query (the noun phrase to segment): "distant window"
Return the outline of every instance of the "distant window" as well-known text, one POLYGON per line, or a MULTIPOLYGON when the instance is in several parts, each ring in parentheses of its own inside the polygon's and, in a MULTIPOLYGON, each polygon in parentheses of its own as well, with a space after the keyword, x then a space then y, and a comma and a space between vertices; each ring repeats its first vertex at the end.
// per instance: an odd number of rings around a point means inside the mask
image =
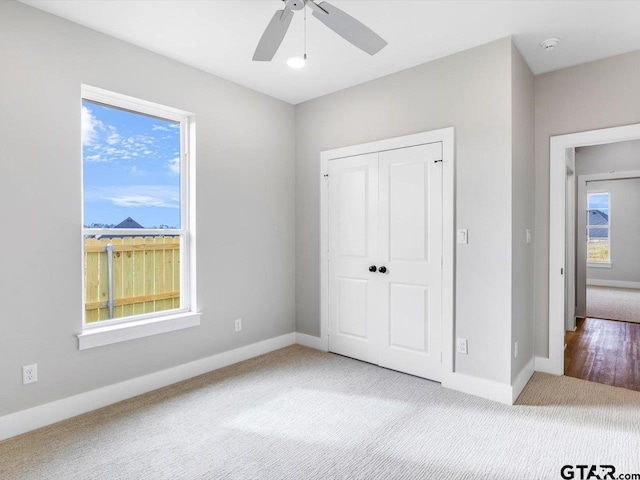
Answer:
POLYGON ((596 193, 588 193, 587 198, 587 259, 588 263, 610 263, 611 254, 610 241, 610 196, 609 192, 600 192, 596 193))
POLYGON ((84 326, 88 327, 148 318, 190 310, 189 279, 189 226, 193 213, 189 211, 188 151, 189 119, 186 113, 117 95, 83 90, 81 110, 82 120, 84 286, 84 326))

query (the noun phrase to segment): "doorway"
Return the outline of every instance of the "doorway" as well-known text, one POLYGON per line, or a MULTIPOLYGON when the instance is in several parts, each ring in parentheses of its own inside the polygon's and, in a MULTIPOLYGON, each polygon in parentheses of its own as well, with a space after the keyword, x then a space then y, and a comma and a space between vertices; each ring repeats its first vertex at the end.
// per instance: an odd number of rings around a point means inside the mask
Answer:
POLYGON ((640 234, 640 170, 623 171, 627 168, 640 168, 640 140, 576 148, 576 170, 578 174, 578 192, 576 205, 577 231, 575 247, 578 294, 576 308, 581 314, 575 323, 576 329, 567 333, 565 356, 565 375, 611 385, 640 390, 640 363, 638 353, 640 346, 640 252, 637 247, 640 234))
POLYGON ((444 129, 328 151, 322 153, 321 227, 321 298, 322 338, 327 350, 381 366, 441 382, 444 376, 453 371, 453 298, 454 246, 453 129, 444 129))
POLYGON ((640 230, 640 125, 622 127, 553 137, 551 141, 551 182, 550 201, 551 211, 550 234, 549 312, 550 316, 549 359, 542 359, 537 369, 556 374, 562 374, 622 387, 640 389, 640 368, 637 352, 640 347, 640 287, 640 254, 635 247, 640 230), (576 158, 570 169, 567 159, 571 150, 576 158), (572 182, 576 194, 571 193, 572 182), (572 216, 576 223, 571 226, 572 216))

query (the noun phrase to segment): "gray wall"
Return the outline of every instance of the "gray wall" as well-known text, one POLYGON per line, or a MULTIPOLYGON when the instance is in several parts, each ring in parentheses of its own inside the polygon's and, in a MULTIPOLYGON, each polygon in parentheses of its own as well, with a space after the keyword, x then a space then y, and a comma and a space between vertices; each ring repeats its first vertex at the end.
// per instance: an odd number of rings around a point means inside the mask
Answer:
POLYGON ((640 140, 635 140, 602 145, 598 145, 576 148, 576 174, 580 175, 604 173, 614 171, 625 171, 640 170, 640 140))
POLYGON ((296 111, 296 317, 298 332, 318 336, 320 331, 319 209, 320 151, 450 126, 456 129, 457 194, 456 219, 458 228, 469 228, 469 243, 456 249, 456 335, 469 340, 469 354, 456 356, 456 371, 509 384, 511 376, 510 350, 511 336, 511 208, 512 190, 511 166, 512 146, 511 117, 512 45, 510 39, 504 39, 298 105, 296 111))
MULTIPOLYGON (((587 186, 587 191, 610 190, 612 206, 611 240, 612 244, 611 256, 612 264, 611 268, 586 268, 586 278, 631 282, 640 282, 640 251, 637 247, 640 230, 640 178, 623 180, 590 182, 587 186)), ((578 175, 605 173, 615 171, 640 171, 640 140, 636 140, 603 145, 576 148, 576 171, 578 175)), ((580 199, 577 203, 578 218, 585 214, 586 203, 580 199)), ((584 241, 584 232, 580 232, 579 239, 584 241)))
POLYGON ((0 180, 0 223, 4 228, 0 251, 0 304, 4 305, 0 326, 0 416, 27 408, 294 331, 294 232, 294 107, 287 104, 18 3, 0 1, 0 156, 3 165, 0 180), (80 83, 88 84, 196 113, 197 126, 198 293, 203 325, 198 327, 79 352, 75 335, 80 332, 82 303, 80 254, 81 210, 80 83), (39 383, 22 386, 20 366, 36 362, 39 366, 39 383), (233 319, 243 317, 243 332, 234 333, 233 319))
POLYGON ((534 184, 535 172, 534 151, 535 147, 534 136, 534 77, 516 47, 512 45, 512 227, 512 327, 511 348, 518 341, 518 357, 512 360, 511 378, 512 382, 533 357, 534 345, 533 302, 533 270, 534 250, 533 245, 526 242, 526 230, 530 229, 533 237, 533 229, 535 222, 534 199, 534 184))
POLYGON ((548 357, 549 324, 548 309, 549 215, 549 140, 551 136, 630 124, 640 123, 640 51, 630 53, 535 77, 535 102, 536 180, 535 201, 536 221, 534 306, 536 346, 536 356, 548 357))

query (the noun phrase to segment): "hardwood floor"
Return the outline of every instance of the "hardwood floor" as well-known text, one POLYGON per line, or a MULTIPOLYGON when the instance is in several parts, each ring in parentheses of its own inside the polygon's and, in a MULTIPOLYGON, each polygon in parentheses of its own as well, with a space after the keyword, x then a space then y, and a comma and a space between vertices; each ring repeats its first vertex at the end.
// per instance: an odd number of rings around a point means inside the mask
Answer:
POLYGON ((640 391, 640 324, 618 321, 587 318, 577 321, 577 328, 575 332, 567 332, 566 337, 567 346, 565 350, 565 375, 604 384, 617 386, 640 391))

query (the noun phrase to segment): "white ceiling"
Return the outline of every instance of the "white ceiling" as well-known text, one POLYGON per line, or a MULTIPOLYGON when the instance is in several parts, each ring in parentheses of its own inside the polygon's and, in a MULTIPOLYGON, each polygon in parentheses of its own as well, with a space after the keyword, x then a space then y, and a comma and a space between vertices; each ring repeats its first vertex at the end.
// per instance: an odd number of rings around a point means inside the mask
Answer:
POLYGON ((342 89, 504 37, 511 35, 533 72, 537 74, 640 49, 640 1, 521 1, 329 0, 335 5, 366 24, 390 43, 373 58, 352 46, 307 13, 309 63, 303 70, 292 70, 285 64, 288 57, 303 54, 303 12, 296 12, 290 29, 279 51, 271 63, 251 62, 254 49, 273 13, 283 7, 280 0, 21 0, 30 5, 294 104, 342 89), (550 52, 543 52, 537 45, 548 37, 561 37, 560 47, 550 52))

